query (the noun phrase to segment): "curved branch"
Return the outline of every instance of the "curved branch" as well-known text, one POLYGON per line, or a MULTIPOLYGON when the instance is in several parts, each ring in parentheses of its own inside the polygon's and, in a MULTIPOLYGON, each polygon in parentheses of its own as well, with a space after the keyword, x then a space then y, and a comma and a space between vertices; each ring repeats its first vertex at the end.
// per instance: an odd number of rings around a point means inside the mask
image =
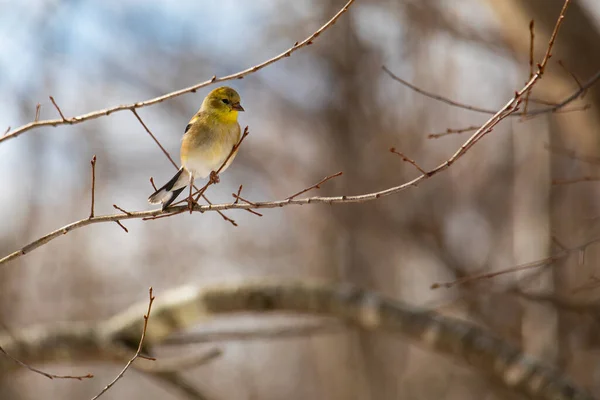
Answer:
MULTIPOLYGON (((510 390, 538 399, 569 399, 592 400, 591 396, 568 380, 559 372, 523 354, 514 346, 467 322, 442 316, 434 312, 413 307, 371 292, 348 286, 309 282, 286 282, 257 281, 201 287, 185 286, 160 295, 153 309, 153 320, 147 331, 145 342, 148 346, 160 345, 171 334, 190 327, 207 318, 225 314, 241 312, 269 313, 276 312, 295 313, 334 317, 370 331, 382 331, 406 337, 421 345, 465 363, 497 380, 510 390)), ((17 357, 32 356, 34 361, 51 353, 64 358, 66 354, 73 354, 72 349, 80 349, 77 354, 89 357, 89 353, 82 352, 80 348, 84 343, 96 352, 107 344, 136 340, 144 323, 142 315, 148 305, 142 301, 119 314, 85 330, 74 324, 74 333, 56 338, 56 328, 37 328, 37 338, 33 342, 31 334, 14 332, 15 339, 0 337, 0 345, 11 350, 17 357), (48 332, 48 337, 43 336, 42 332, 48 332)))
MULTIPOLYGON (((284 200, 244 203, 235 202, 231 203, 200 205, 194 205, 193 210, 198 212, 213 211, 220 211, 232 209, 240 209, 247 210, 265 208, 278 208, 291 205, 298 205, 322 203, 328 204, 349 203, 359 203, 371 201, 400 192, 425 180, 445 170, 466 153, 471 147, 488 133, 502 120, 515 112, 523 94, 537 82, 541 75, 536 74, 507 104, 477 130, 451 157, 435 168, 403 184, 376 192, 358 195, 346 195, 330 197, 324 197, 318 196, 298 199, 294 198, 288 198, 284 200)), ((127 212, 116 214, 100 216, 79 220, 47 234, 16 251, 0 259, 0 265, 18 258, 49 242, 54 239, 81 227, 97 223, 112 222, 129 219, 145 219, 182 213, 190 208, 186 205, 171 207, 163 211, 159 209, 148 211, 127 212)))
POLYGON ((233 74, 221 77, 214 76, 210 79, 192 86, 172 92, 166 94, 155 98, 140 102, 108 108, 69 118, 64 117, 57 119, 37 121, 31 122, 12 131, 8 131, 0 139, 0 143, 7 140, 17 137, 27 131, 43 126, 74 125, 89 120, 109 115, 113 113, 128 110, 132 111, 141 108, 153 105, 184 94, 197 91, 199 89, 215 83, 223 82, 242 78, 260 70, 269 65, 289 56, 296 51, 311 44, 322 33, 329 28, 347 11, 355 0, 349 0, 330 20, 304 40, 300 42, 296 42, 291 48, 274 57, 254 66, 233 74))
MULTIPOLYGON (((514 113, 513 116, 517 117, 521 117, 525 116, 530 117, 550 113, 557 113, 584 94, 594 85, 600 80, 600 71, 598 71, 582 85, 572 94, 557 104, 547 107, 535 110, 530 110, 514 113)), ((459 102, 443 96, 430 92, 424 90, 397 76, 386 67, 382 66, 383 71, 394 80, 414 91, 426 97, 442 102, 451 106, 475 112, 491 115, 496 112, 493 110, 479 107, 459 102)), ((429 135, 435 138, 446 135, 444 134, 435 134, 429 135)), ((580 111, 588 109, 584 107, 569 111, 580 111)))

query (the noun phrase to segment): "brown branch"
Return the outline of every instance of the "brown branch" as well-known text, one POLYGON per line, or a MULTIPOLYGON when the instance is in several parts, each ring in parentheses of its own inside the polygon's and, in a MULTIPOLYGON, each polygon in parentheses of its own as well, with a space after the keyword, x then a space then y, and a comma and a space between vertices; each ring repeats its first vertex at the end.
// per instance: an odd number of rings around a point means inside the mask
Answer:
POLYGON ((446 288, 472 283, 481 280, 490 279, 501 275, 532 269, 544 267, 550 265, 558 260, 563 259, 576 252, 584 252, 591 245, 600 242, 600 238, 596 238, 574 248, 562 250, 555 254, 542 259, 493 272, 471 275, 453 281, 440 283, 433 283, 430 287, 431 289, 446 288))
MULTIPOLYGON (((500 122, 516 112, 524 94, 533 87, 542 76, 541 69, 498 111, 490 118, 471 136, 461 146, 452 156, 432 170, 398 186, 392 187, 376 192, 359 195, 346 195, 331 197, 311 197, 299 199, 289 199, 266 202, 254 202, 255 206, 250 204, 233 203, 201 206, 196 203, 194 210, 200 212, 232 209, 269 208, 318 203, 332 204, 345 203, 357 203, 371 201, 400 192, 447 169, 487 134, 500 122)), ((155 210, 113 215, 107 215, 74 222, 58 230, 51 232, 16 251, 0 259, 0 265, 20 257, 36 249, 54 239, 75 229, 95 223, 138 218, 144 219, 153 218, 159 218, 164 215, 183 212, 188 207, 184 206, 173 206, 164 211, 159 209, 155 210)), ((547 54, 550 54, 554 41, 555 33, 548 44, 547 54)), ((558 31, 562 18, 559 17, 554 33, 558 31)), ((569 4, 569 0, 565 0, 565 4, 569 4)), ((544 61, 539 67, 545 66, 544 61)), ((564 14, 565 7, 560 15, 564 14)), ((600 71, 597 76, 600 78, 600 71)))
MULTIPOLYGON (((238 227, 238 225, 235 220, 234 220, 226 215, 222 212, 221 211, 217 211, 217 212, 225 221, 230 222, 233 226, 238 227)), ((207 197, 203 195, 203 199, 210 205, 214 205, 213 204, 207 197)))
POLYGON ((542 61, 538 66, 538 72, 541 76, 545 72, 545 68, 548 62, 552 55, 553 46, 561 26, 567 9, 571 1, 572 0, 565 0, 565 1, 561 10, 553 31, 550 38, 546 52, 542 61))
POLYGON ((153 177, 150 177, 150 182, 155 192, 156 190, 157 192, 157 188, 154 182, 153 177))
MULTIPOLYGON (((256 204, 240 196, 238 192, 238 194, 232 193, 232 195, 235 199, 234 203, 232 204, 237 204, 239 200, 241 200, 246 203, 250 205, 254 205, 256 204)), ((249 208, 245 210, 257 216, 261 217, 264 215, 260 213, 253 210, 249 208)))
MULTIPOLYGON (((549 113, 569 112, 586 110, 590 106, 566 110, 562 110, 566 106, 582 96, 590 88, 600 80, 600 71, 598 71, 582 85, 582 87, 566 98, 562 101, 552 106, 535 110, 529 111, 526 116, 531 117, 549 113)), ((382 69, 395 80, 403 84, 416 92, 436 100, 443 102, 452 106, 485 114, 493 114, 494 110, 485 109, 458 102, 432 93, 427 92, 403 80, 395 75, 384 66, 383 65, 382 69)), ((525 116, 524 112, 511 114, 514 116, 523 117, 525 116)))
POLYGON ((175 162, 170 155, 157 139, 140 117, 135 108, 134 108, 130 110, 143 127, 163 153, 169 160, 173 166, 178 170, 178 166, 175 162))
POLYGON ((444 131, 445 132, 438 133, 434 133, 428 134, 427 138, 430 139, 436 139, 445 136, 453 134, 459 134, 468 132, 476 130, 480 127, 478 126, 469 126, 469 127, 457 129, 453 129, 449 128, 444 131))
POLYGON ((583 176, 581 177, 569 179, 554 179, 551 183, 556 186, 559 185, 567 185, 584 182, 591 182, 600 181, 600 177, 598 176, 583 176))
POLYGON ((546 149, 554 153, 573 159, 592 164, 600 164, 600 157, 597 156, 585 155, 580 154, 573 150, 557 146, 552 146, 546 143, 544 146, 546 149))
POLYGON ((293 199, 313 189, 320 189, 320 185, 334 178, 342 175, 343 173, 341 170, 340 172, 327 176, 317 183, 294 194, 286 198, 289 200, 293 199))
POLYGON ((150 315, 152 305, 155 298, 153 295, 152 286, 149 289, 149 301, 148 305, 147 312, 144 316, 144 321, 143 328, 140 340, 138 346, 137 350, 132 358, 127 362, 125 366, 117 376, 95 396, 91 400, 96 400, 105 393, 120 379, 121 379, 132 364, 140 355, 142 348, 147 329, 148 322, 150 315))
POLYGON ((36 123, 39 119, 40 112, 41 106, 41 104, 39 103, 36 104, 35 116, 34 120, 36 123))
MULTIPOLYGON (((231 209, 245 209, 276 208, 285 206, 322 203, 327 204, 350 203, 358 203, 376 200, 383 197, 398 193, 416 184, 447 169, 468 151, 471 147, 488 133, 501 121, 516 111, 516 106, 525 92, 536 83, 541 75, 537 74, 493 116, 480 127, 451 157, 435 168, 429 171, 427 175, 421 175, 403 184, 376 192, 359 195, 346 195, 330 197, 311 197, 299 199, 290 199, 262 202, 254 202, 253 204, 231 203, 211 205, 194 205, 194 210, 199 212, 212 211, 219 211, 231 209)), ((0 265, 20 257, 30 252, 54 239, 75 229, 95 223, 131 219, 157 219, 179 214, 187 210, 187 206, 177 206, 181 201, 163 211, 159 209, 149 211, 127 212, 114 205, 117 209, 121 210, 124 214, 107 215, 74 222, 48 234, 34 241, 20 249, 0 259, 0 265)))
POLYGON ((349 0, 333 17, 317 30, 301 42, 297 42, 290 48, 278 55, 261 63, 236 73, 221 77, 214 76, 210 79, 186 88, 182 89, 148 100, 125 105, 121 105, 96 111, 66 119, 42 120, 44 121, 31 122, 20 127, 0 138, 0 143, 5 140, 14 138, 29 130, 43 126, 55 126, 68 124, 72 125, 85 121, 109 115, 121 111, 137 109, 153 105, 197 90, 215 83, 223 82, 237 79, 241 79, 266 67, 284 58, 289 57, 296 51, 313 43, 320 35, 334 24, 349 8, 354 2, 354 0, 349 0))
MULTIPOLYGON (((67 120, 63 114, 61 110, 55 101, 56 100, 52 97, 54 96, 49 96, 49 98, 54 106, 58 112, 62 119, 62 122, 66 124, 67 120)), ((7 137, 9 136, 11 135, 7 135, 7 137)))
POLYGON ((45 372, 41 370, 35 368, 19 360, 8 353, 0 346, 0 352, 10 359, 14 362, 27 369, 33 372, 46 377, 50 379, 71 379, 80 380, 94 378, 93 374, 89 373, 85 375, 76 376, 66 375, 58 375, 45 372))
POLYGON ((90 214, 89 218, 93 218, 94 216, 95 191, 95 171, 96 159, 96 155, 94 155, 91 160, 91 168, 92 172, 91 185, 91 207, 90 214))
MULTIPOLYGON (((580 90, 582 89, 582 85, 580 81, 574 73, 565 66, 562 60, 558 60, 558 64, 571 76, 577 85, 580 90)), ((582 93, 581 97, 582 99, 585 95, 585 93, 582 93)))
POLYGON ((149 365, 142 365, 138 364, 135 366, 136 370, 152 374, 163 373, 169 373, 188 370, 210 362, 221 356, 224 352, 218 348, 214 348, 194 354, 187 354, 183 356, 177 356, 166 359, 162 358, 159 362, 154 362, 149 365))
POLYGON ((234 204, 237 204, 239 200, 239 196, 241 195, 241 190, 242 192, 243 185, 240 185, 238 189, 237 194, 232 194, 235 198, 234 204))
POLYGON ((397 155, 401 157, 404 162, 407 162, 414 166, 420 173, 427 176, 429 173, 418 165, 415 161, 409 158, 402 153, 398 151, 393 147, 391 149, 390 147, 390 152, 397 155))
POLYGON ((127 211, 120 207, 115 204, 113 204, 113 208, 114 208, 126 214, 127 215, 132 215, 132 213, 127 211))
MULTIPOLYGON (((534 28, 534 20, 532 19, 529 24, 530 36, 530 40, 529 63, 529 79, 533 78, 534 70, 534 41, 535 37, 534 28)), ((524 109, 523 114, 527 115, 528 106, 531 90, 526 93, 524 105, 524 109)))
POLYGON ((127 228, 118 220, 115 220, 115 222, 126 232, 124 233, 128 233, 129 232, 127 228))

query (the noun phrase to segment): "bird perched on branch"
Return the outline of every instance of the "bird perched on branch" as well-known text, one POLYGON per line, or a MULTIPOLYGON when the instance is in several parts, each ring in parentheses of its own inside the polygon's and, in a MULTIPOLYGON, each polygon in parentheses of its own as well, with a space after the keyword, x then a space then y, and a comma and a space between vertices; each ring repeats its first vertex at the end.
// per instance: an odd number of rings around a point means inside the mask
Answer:
POLYGON ((219 87, 210 92, 204 99, 200 109, 193 117, 186 127, 182 141, 180 154, 182 166, 172 179, 151 195, 148 199, 149 203, 154 204, 162 203, 162 210, 166 209, 188 185, 192 186, 194 179, 205 178, 211 175, 211 179, 216 179, 212 174, 220 168, 227 159, 227 164, 222 167, 221 173, 227 168, 237 153, 230 154, 240 139, 241 130, 237 120, 239 112, 244 110, 240 103, 240 96, 235 90, 229 87, 219 87))

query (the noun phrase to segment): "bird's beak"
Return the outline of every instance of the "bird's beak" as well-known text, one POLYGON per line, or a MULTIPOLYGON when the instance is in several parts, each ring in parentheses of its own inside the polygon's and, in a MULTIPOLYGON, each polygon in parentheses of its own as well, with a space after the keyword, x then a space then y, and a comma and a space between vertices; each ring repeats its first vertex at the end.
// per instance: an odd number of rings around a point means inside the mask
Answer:
POLYGON ((244 109, 239 102, 238 103, 234 103, 232 106, 232 109, 237 111, 241 111, 241 112, 245 111, 244 109))

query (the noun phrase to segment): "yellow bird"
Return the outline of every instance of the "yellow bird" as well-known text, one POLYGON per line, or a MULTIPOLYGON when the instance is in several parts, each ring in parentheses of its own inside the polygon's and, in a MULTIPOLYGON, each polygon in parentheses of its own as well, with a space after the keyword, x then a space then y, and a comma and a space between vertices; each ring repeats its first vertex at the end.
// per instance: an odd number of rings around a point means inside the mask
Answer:
MULTIPOLYGON (((241 130, 237 120, 239 112, 244 110, 240 103, 240 96, 235 90, 229 87, 219 87, 210 92, 204 99, 200 109, 190 121, 186 127, 182 141, 180 154, 182 166, 172 179, 148 198, 149 203, 154 204, 162 203, 162 209, 165 210, 187 186, 193 184, 194 179, 207 177, 214 171, 218 170, 230 154, 233 148, 240 140, 241 130)), ((221 172, 225 171, 234 158, 236 154, 232 154, 221 172)))

